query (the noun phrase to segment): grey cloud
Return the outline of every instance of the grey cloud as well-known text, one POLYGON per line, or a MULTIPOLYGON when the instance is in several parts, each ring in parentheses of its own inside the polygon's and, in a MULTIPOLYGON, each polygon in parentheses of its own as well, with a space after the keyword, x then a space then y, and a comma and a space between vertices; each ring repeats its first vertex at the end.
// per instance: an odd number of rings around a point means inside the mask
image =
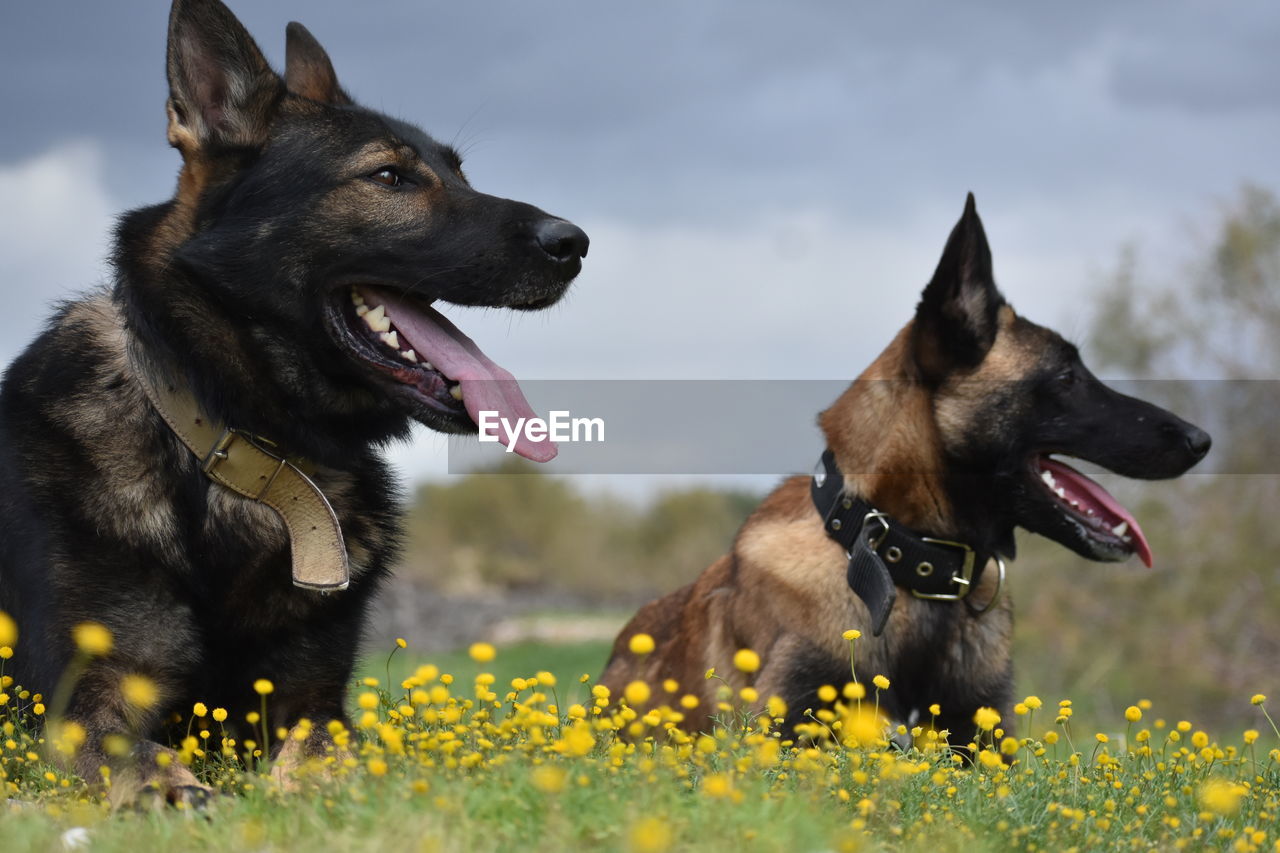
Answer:
MULTIPOLYGON (((1153 187, 1168 187, 1168 174, 1202 170, 1209 184, 1274 175, 1273 157, 1229 123, 1214 127, 1195 124, 1202 110, 1248 111, 1252 131, 1280 129, 1275 43, 1280 11, 1268 0, 1214 7, 1184 2, 1037 4, 1006 0, 960 3, 735 2, 612 4, 589 1, 430 3, 393 0, 357 5, 336 0, 231 4, 279 66, 286 20, 300 18, 327 45, 346 85, 365 103, 416 120, 436 135, 470 149, 469 173, 485 188, 533 197, 567 216, 726 222, 751 216, 762 207, 824 206, 853 215, 906 213, 924 196, 992 186, 1038 193, 1054 182, 1078 189, 1132 183, 1145 171, 1153 187), (1127 110, 1157 104, 1167 113, 1136 122, 1127 110)), ((125 4, 27 3, 9 10, 0 43, 0 93, 10 125, 0 143, 0 160, 29 156, 62 139, 96 137, 119 167, 107 175, 113 193, 134 204, 168 188, 175 163, 163 143, 163 46, 166 1, 125 4)))

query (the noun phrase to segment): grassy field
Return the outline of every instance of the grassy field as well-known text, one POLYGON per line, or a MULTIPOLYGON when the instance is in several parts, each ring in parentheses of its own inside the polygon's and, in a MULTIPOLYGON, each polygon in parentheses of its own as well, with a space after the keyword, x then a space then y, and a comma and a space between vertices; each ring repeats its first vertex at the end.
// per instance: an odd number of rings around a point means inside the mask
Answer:
POLYGON ((594 693, 580 676, 599 672, 608 646, 586 643, 562 647, 528 644, 499 650, 492 660, 486 647, 421 663, 409 649, 369 657, 353 690, 353 731, 337 733, 349 752, 296 775, 297 791, 286 793, 237 759, 245 745, 220 746, 214 708, 193 723, 211 729, 210 740, 186 744, 181 756, 224 793, 200 814, 173 808, 116 812, 39 756, 49 745, 36 743, 9 719, 0 759, 11 799, 0 824, 0 848, 7 850, 480 850, 954 850, 1177 849, 1280 850, 1280 740, 1259 697, 1240 697, 1259 722, 1254 731, 1209 733, 1179 720, 1175 709, 1132 705, 1121 718, 1084 723, 1055 698, 1027 697, 1014 721, 988 720, 991 744, 966 765, 943 746, 945 736, 921 726, 906 752, 888 742, 889 733, 874 715, 876 686, 847 687, 835 710, 814 715, 810 732, 815 746, 797 746, 777 733, 769 713, 755 718, 738 710, 740 697, 724 695, 723 727, 712 736, 686 736, 673 726, 679 712, 668 709, 638 714, 594 693))

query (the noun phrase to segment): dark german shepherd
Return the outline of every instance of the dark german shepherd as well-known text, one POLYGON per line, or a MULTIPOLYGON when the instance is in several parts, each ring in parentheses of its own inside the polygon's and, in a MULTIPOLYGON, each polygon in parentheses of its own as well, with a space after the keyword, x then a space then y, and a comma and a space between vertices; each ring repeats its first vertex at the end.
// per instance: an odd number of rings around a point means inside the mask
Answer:
POLYGON ((878 703, 893 721, 914 725, 937 702, 943 711, 934 723, 962 745, 975 735, 974 712, 985 705, 1009 714, 1012 689, 1010 604, 999 596, 1004 558, 1013 558, 1015 526, 1040 533, 1093 560, 1119 561, 1135 553, 1150 565, 1150 549, 1135 520, 1102 487, 1050 455, 1077 456, 1129 477, 1155 479, 1179 476, 1203 457, 1211 446, 1208 434, 1159 408, 1108 389, 1082 365, 1077 349, 1054 332, 1016 315, 995 286, 987 240, 971 196, 912 320, 848 390, 819 418, 829 448, 813 478, 791 477, 766 499, 739 531, 730 553, 712 565, 693 583, 645 606, 620 633, 602 679, 615 694, 633 679, 646 680, 657 697, 664 678, 674 678, 701 703, 685 715, 687 728, 707 728, 716 712, 715 683, 703 677, 710 667, 740 689, 749 680, 732 665, 736 649, 753 648, 763 661, 753 680, 762 700, 778 695, 788 703, 787 732, 821 703, 815 695, 821 685, 841 686, 850 680, 850 650, 841 633, 859 628, 856 662, 859 682, 883 673, 891 681, 878 703), (650 633, 657 648, 647 657, 629 652, 630 637, 650 633))
MULTIPOLYGON (((396 550, 400 523, 397 490, 378 450, 409 433, 411 419, 449 433, 474 431, 477 410, 532 415, 515 381, 430 305, 433 301, 534 311, 557 302, 579 270, 589 242, 580 228, 531 206, 479 193, 467 183, 458 154, 416 127, 357 105, 340 87, 325 51, 301 25, 288 25, 286 74, 275 74, 245 29, 219 0, 174 0, 168 33, 168 139, 184 160, 173 200, 126 214, 117 226, 114 287, 62 306, 41 336, 8 368, 0 395, 0 608, 16 616, 22 636, 11 672, 24 687, 52 695, 72 660, 81 672, 62 710, 87 733, 74 766, 91 783, 113 762, 103 739, 122 734, 138 745, 113 776, 113 799, 128 802, 145 790, 170 800, 201 797, 206 790, 179 761, 160 759, 161 721, 201 700, 228 708, 233 723, 258 706, 254 680, 273 681, 267 716, 273 727, 310 719, 314 735, 289 758, 325 750, 326 721, 344 718, 344 698, 367 610, 396 550), (82 622, 102 623, 114 636, 114 650, 90 661, 76 655, 72 628, 82 622), (136 673, 156 683, 159 700, 143 708, 121 696, 121 677, 136 673)), ((538 461, 555 455, 550 443, 522 441, 515 450, 538 461)))

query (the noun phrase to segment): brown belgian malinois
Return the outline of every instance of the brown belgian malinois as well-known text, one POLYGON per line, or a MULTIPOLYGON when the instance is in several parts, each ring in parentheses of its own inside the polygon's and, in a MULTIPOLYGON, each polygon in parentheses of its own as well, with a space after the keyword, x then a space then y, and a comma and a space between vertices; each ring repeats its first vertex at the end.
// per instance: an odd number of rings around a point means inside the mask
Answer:
POLYGON ((937 702, 942 712, 933 723, 962 744, 976 733, 973 717, 983 705, 1008 713, 1012 691, 1012 608, 1001 592, 1005 560, 1013 558, 1015 526, 1046 536, 1095 561, 1120 561, 1136 553, 1149 566, 1152 552, 1135 519, 1098 484, 1053 456, 1075 456, 1131 478, 1176 478, 1202 459, 1210 448, 1210 435, 1159 407, 1115 392, 1089 373, 1075 347, 1056 333, 1017 315, 995 286, 987 241, 971 195, 911 322, 819 419, 828 446, 813 477, 790 477, 765 500, 739 531, 730 553, 716 561, 695 582, 643 607, 619 635, 601 681, 616 694, 633 679, 649 682, 655 704, 662 704, 664 678, 701 700, 682 725, 693 731, 711 726, 717 685, 703 676, 710 667, 740 689, 747 681, 732 665, 735 651, 750 647, 763 661, 752 679, 761 699, 780 696, 789 708, 784 730, 791 732, 807 710, 819 708, 818 688, 850 681, 850 653, 843 631, 861 630, 856 659, 859 682, 883 673, 892 683, 879 697, 880 708, 894 721, 914 725, 937 702), (637 632, 652 635, 657 648, 643 657, 628 650, 637 632))

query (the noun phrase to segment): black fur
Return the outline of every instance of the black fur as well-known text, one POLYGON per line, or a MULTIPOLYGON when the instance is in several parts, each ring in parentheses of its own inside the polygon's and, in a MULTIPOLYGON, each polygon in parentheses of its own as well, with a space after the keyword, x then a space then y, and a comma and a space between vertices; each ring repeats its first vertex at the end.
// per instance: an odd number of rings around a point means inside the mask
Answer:
MULTIPOLYGON (((273 726, 340 718, 368 606, 397 552, 400 518, 398 491, 377 450, 389 440, 407 435, 412 418, 446 431, 475 430, 465 415, 431 406, 359 358, 344 339, 339 308, 354 282, 462 304, 534 309, 556 301, 579 270, 587 236, 573 226, 528 205, 478 193, 465 179, 458 154, 411 125, 354 105, 337 84, 326 54, 300 24, 289 26, 289 79, 276 76, 234 16, 217 0, 176 0, 169 25, 170 141, 184 157, 176 198, 123 216, 117 231, 114 286, 63 306, 43 333, 7 370, 0 396, 0 607, 18 619, 22 640, 9 670, 23 686, 52 695, 74 653, 71 627, 86 621, 105 623, 116 639, 113 653, 90 664, 75 686, 65 713, 89 733, 76 765, 87 780, 96 781, 107 734, 155 739, 170 712, 189 714, 194 700, 228 708, 232 725, 260 703, 251 686, 256 677, 275 682, 267 715, 273 726), (292 587, 288 539, 274 514, 211 483, 141 393, 139 369, 184 383, 210 417, 271 439, 317 466, 313 479, 326 492, 342 524, 354 573, 349 590, 327 595, 292 587), (124 707, 119 678, 132 671, 151 677, 161 689, 161 703, 144 713, 124 707)), ((172 777, 149 781, 182 789, 194 780, 172 777)))

